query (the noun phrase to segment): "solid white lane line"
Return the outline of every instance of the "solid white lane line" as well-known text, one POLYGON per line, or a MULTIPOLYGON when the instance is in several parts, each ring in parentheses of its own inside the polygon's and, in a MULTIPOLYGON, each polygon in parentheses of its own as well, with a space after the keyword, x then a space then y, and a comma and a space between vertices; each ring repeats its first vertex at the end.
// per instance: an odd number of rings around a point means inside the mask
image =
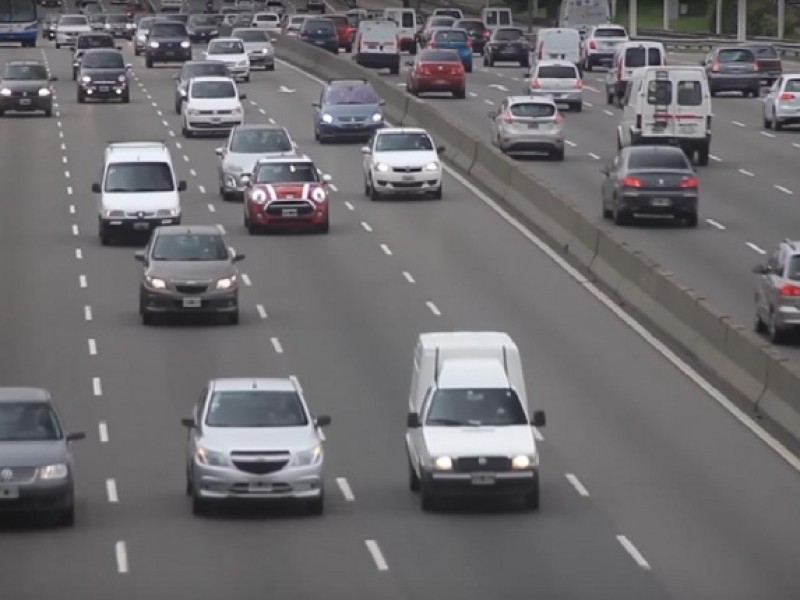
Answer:
POLYGON ((565 474, 566 479, 570 482, 580 496, 585 497, 589 497, 589 493, 586 488, 574 474, 570 473, 565 474))
POLYGON ((544 436, 541 433, 538 428, 534 427, 532 427, 533 434, 536 441, 540 442, 544 442, 545 440, 544 436))
POLYGON ((436 316, 441 316, 441 313, 438 307, 431 301, 426 301, 426 305, 432 313, 436 316))
POLYGON ((258 314, 261 319, 267 319, 268 316, 266 311, 263 305, 261 304, 257 304, 256 307, 258 314))
POLYGON ((209 202, 207 206, 210 213, 211 211, 212 213, 216 212, 216 210, 213 204, 209 202))
POLYGON ((86 275, 81 274, 79 277, 79 287, 82 288, 86 288, 88 284, 87 280, 86 275))
POLYGON ((274 349, 277 354, 281 354, 283 353, 283 349, 281 344, 278 338, 276 337, 272 337, 271 340, 272 345, 274 349))
POLYGON ((754 173, 751 172, 742 168, 741 168, 737 171, 743 175, 750 177, 754 177, 754 173))
POLYGON ((766 254, 766 251, 755 244, 751 242, 745 242, 745 245, 759 254, 764 255, 766 254))
POLYGON ((76 248, 75 251, 75 255, 77 260, 81 260, 83 259, 82 252, 81 248, 76 248))
POLYGON ((71 176, 71 175, 70 171, 66 170, 64 172, 65 178, 69 179, 71 176))
POLYGON ((390 248, 385 244, 381 244, 380 246, 383 252, 388 256, 392 256, 392 252, 390 248))
POLYGON ((614 114, 612 111, 605 109, 604 108, 603 113, 610 117, 614 116, 614 114))
POLYGON ((468 92, 469 96, 472 97, 477 97, 478 95, 477 93, 473 92, 468 92))
POLYGON ((734 125, 742 128, 746 127, 746 125, 740 122, 736 121, 732 121, 732 125, 733 123, 734 125))
POLYGON ((784 193, 789 195, 793 195, 793 192, 789 189, 783 186, 779 185, 774 185, 775 189, 776 189, 784 193))
POLYGON ((363 221, 362 220, 361 224, 364 229, 368 232, 372 232, 372 227, 367 223, 363 221))
POLYGON ((206 192, 206 190, 204 186, 202 185, 198 185, 198 189, 201 194, 205 194, 206 192))
POLYGON ((92 321, 93 318, 91 306, 87 305, 84 308, 84 316, 86 321, 92 321))
POLYGON ((118 493, 116 484, 115 479, 111 478, 106 480, 106 488, 108 500, 109 503, 118 503, 119 501, 118 493))
POLYGON ((89 355, 93 356, 97 355, 97 347, 96 340, 92 338, 89 338, 88 341, 89 355))
POLYGON ((649 564, 638 550, 626 536, 622 535, 617 535, 616 537, 618 541, 634 560, 640 567, 647 570, 651 569, 649 564))
POLYGON ((117 565, 117 569, 120 574, 124 574, 129 572, 129 568, 126 544, 124 541, 117 541, 115 545, 115 552, 117 565))
POLYGON ((197 176, 197 172, 193 169, 190 169, 190 175, 195 177, 197 176))
POLYGON ((246 273, 242 273, 241 276, 242 280, 246 286, 251 286, 252 284, 248 274, 246 273))
POLYGON ((73 193, 73 188, 71 186, 67 186, 67 193, 68 195, 72 195, 73 193))
POLYGON ((589 156, 594 159, 596 160, 600 160, 601 158, 600 156, 592 152, 589 152, 588 155, 589 156))
POLYGON ((79 234, 79 229, 77 224, 73 224, 72 227, 72 232, 73 236, 78 236, 79 234))
POLYGON ((76 210, 75 205, 71 204, 70 206, 69 204, 69 213, 74 215, 75 213, 76 215, 76 210))
POLYGON ((378 544, 375 540, 365 540, 365 544, 376 566, 379 571, 387 571, 389 568, 387 563, 382 553, 378 544))
POLYGON ((726 227, 720 223, 712 219, 705 219, 708 224, 718 229, 723 231, 726 230, 726 227))
POLYGON ((718 162, 722 162, 722 159, 719 157, 715 155, 709 154, 709 158, 713 161, 718 162))
POLYGON ((403 274, 404 278, 410 283, 414 285, 415 281, 411 274, 407 271, 403 271, 403 274))
POLYGON ((352 211, 354 210, 354 206, 349 201, 345 201, 344 203, 347 208, 352 211))
POLYGON ((760 133, 763 136, 769 138, 775 138, 775 134, 770 133, 762 130, 760 133))
POLYGON ((101 379, 98 377, 94 377, 92 380, 93 396, 102 396, 102 388, 101 379))
POLYGON ((339 488, 346 501, 350 502, 355 501, 355 497, 349 484, 345 477, 337 477, 336 481, 339 488))
POLYGON ((565 140, 565 143, 569 146, 575 148, 573 147, 577 147, 577 144, 574 142, 569 140, 565 140))
POLYGON ((101 443, 108 443, 109 439, 108 428, 106 422, 100 421, 98 425, 99 433, 99 438, 101 443))

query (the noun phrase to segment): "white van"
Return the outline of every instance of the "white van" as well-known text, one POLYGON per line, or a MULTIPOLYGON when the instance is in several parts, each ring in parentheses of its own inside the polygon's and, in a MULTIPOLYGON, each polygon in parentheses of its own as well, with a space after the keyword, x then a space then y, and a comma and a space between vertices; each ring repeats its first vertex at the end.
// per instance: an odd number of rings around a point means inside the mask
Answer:
POLYGON ((390 8, 384 10, 384 18, 393 21, 398 24, 398 31, 400 47, 400 52, 407 51, 412 55, 416 55, 417 47, 416 36, 418 27, 416 13, 415 9, 395 8, 390 8))
POLYGON ((537 46, 536 52, 537 60, 557 59, 558 60, 567 60, 580 68, 581 58, 581 37, 577 30, 566 28, 546 28, 539 30, 537 37, 537 46))
POLYGON ((493 31, 497 28, 502 27, 509 27, 513 26, 513 18, 511 10, 509 8, 499 7, 487 7, 482 9, 481 14, 481 19, 488 30, 493 31))
POLYGON ((450 7, 435 8, 431 16, 450 16, 456 20, 464 19, 463 11, 461 9, 450 7))
POLYGON ((251 24, 252 28, 262 29, 269 32, 279 34, 282 30, 280 14, 272 12, 259 12, 254 15, 251 24))
POLYGON ((393 75, 399 74, 400 66, 400 50, 398 42, 399 28, 396 22, 388 20, 371 20, 359 22, 353 45, 353 60, 360 66, 379 69, 388 68, 393 75))
POLYGON ((186 190, 186 181, 176 181, 170 151, 164 142, 117 142, 108 144, 105 151, 101 182, 92 183, 92 192, 99 195, 99 236, 102 244, 107 245, 116 238, 126 234, 143 234, 148 236, 153 229, 159 226, 181 224, 181 205, 179 192, 186 190))
POLYGON ((703 66, 663 66, 640 68, 629 81, 623 100, 623 113, 618 129, 618 147, 642 144, 667 144, 680 146, 691 160, 695 155, 698 165, 708 165, 711 137, 712 103, 707 77, 703 66))
POLYGON ((414 353, 406 437, 409 465, 409 488, 420 493, 423 510, 431 510, 437 498, 482 495, 520 496, 528 508, 535 510, 539 507, 539 460, 533 428, 545 426, 544 411, 535 411, 531 419, 526 395, 524 377, 518 348, 508 334, 495 332, 441 332, 420 334, 414 353))
POLYGON ((613 104, 619 102, 625 93, 627 86, 627 82, 633 74, 635 69, 651 66, 666 66, 666 51, 662 42, 642 41, 629 41, 620 45, 616 52, 611 66, 606 75, 606 88, 607 104, 613 104))

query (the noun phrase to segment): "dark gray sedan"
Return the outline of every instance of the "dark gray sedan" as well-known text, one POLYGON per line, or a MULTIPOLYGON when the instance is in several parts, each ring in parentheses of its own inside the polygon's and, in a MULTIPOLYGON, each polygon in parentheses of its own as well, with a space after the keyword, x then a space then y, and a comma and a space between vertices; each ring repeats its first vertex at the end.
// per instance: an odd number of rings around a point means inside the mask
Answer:
POLYGON ((710 95, 714 96, 721 92, 741 92, 744 97, 751 96, 758 97, 760 93, 762 76, 758 69, 755 53, 750 48, 743 46, 721 46, 710 52, 700 64, 705 67, 708 79, 710 95))
POLYGON ((39 512, 54 514, 60 524, 71 527, 74 523, 74 483, 73 460, 69 442, 85 438, 85 433, 64 433, 60 418, 48 392, 44 389, 0 387, 0 512, 39 512))
POLYGON ((0 84, 0 118, 7 112, 13 111, 26 112, 41 111, 49 118, 52 114, 52 89, 51 82, 57 79, 50 76, 46 66, 40 61, 9 61, 5 66, 0 84))
POLYGON ((226 64, 221 61, 193 61, 195 60, 184 63, 179 73, 173 77, 176 83, 175 87, 174 104, 176 114, 181 114, 182 105, 186 98, 190 79, 198 77, 230 77, 230 72, 226 64))
POLYGON ((177 225, 158 227, 153 233, 145 250, 136 252, 135 259, 144 264, 143 278, 140 287, 139 311, 144 325, 153 324, 155 317, 161 315, 191 314, 222 315, 232 324, 237 324, 239 319, 239 273, 234 263, 244 259, 244 254, 235 254, 233 250, 228 248, 220 230, 214 226, 196 226, 177 225))
POLYGON ((698 223, 698 194, 699 182, 687 156, 679 147, 667 146, 633 146, 622 149, 610 165, 601 169, 605 177, 602 186, 602 212, 604 218, 611 219, 618 225, 628 224, 634 215, 668 216, 684 220, 689 227, 696 227, 698 223))

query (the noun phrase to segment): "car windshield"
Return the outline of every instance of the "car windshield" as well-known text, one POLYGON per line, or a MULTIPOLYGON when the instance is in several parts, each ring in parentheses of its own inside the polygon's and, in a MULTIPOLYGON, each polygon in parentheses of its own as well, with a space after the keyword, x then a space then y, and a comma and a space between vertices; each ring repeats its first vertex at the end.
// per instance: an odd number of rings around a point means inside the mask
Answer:
POLYGON ((248 29, 244 30, 237 30, 233 33, 244 42, 249 43, 268 43, 270 40, 268 33, 262 30, 256 29, 248 29))
POLYGON ((656 150, 641 150, 631 153, 628 162, 628 168, 632 170, 690 170, 690 166, 684 153, 678 149, 671 149, 665 148, 656 150))
POLYGON ((550 65, 548 66, 540 66, 537 72, 538 78, 547 79, 574 79, 579 78, 576 68, 570 65, 550 65))
POLYGON ((217 25, 218 21, 214 16, 206 15, 191 15, 188 21, 188 24, 194 26, 201 26, 212 27, 217 25))
POLYGON ((107 170, 105 182, 105 191, 112 193, 159 192, 173 191, 175 187, 171 169, 167 163, 159 162, 137 162, 133 163, 112 163, 107 170))
POLYGON ((625 53, 625 64, 627 68, 638 68, 646 66, 645 61, 646 59, 648 65, 657 65, 661 64, 661 52, 659 48, 649 48, 646 50, 642 47, 637 47, 635 48, 628 48, 625 53))
POLYGON ((212 43, 208 47, 208 54, 224 55, 231 54, 240 54, 244 53, 244 47, 242 42, 238 40, 234 40, 230 41, 220 41, 212 43))
POLYGON ((450 17, 437 17, 431 19, 429 23, 429 28, 444 27, 451 27, 456 20, 450 17))
POLYGON ((454 42, 467 43, 468 38, 466 32, 453 30, 437 31, 434 36, 435 41, 440 42, 454 42))
POLYGON ((790 79, 786 81, 784 91, 789 92, 800 92, 800 79, 790 79))
POLYGON ((334 27, 332 22, 328 20, 307 20, 304 24, 304 31, 315 33, 317 34, 322 33, 329 33, 334 31, 334 27))
POLYGON ((426 419, 426 425, 452 426, 506 426, 527 424, 526 416, 516 392, 510 389, 440 389, 434 393, 426 419))
POLYGON ((772 46, 767 45, 765 46, 749 46, 749 49, 753 51, 758 58, 774 59, 778 59, 779 55, 776 49, 772 46))
POLYGON ((419 62, 454 62, 461 63, 460 58, 457 52, 453 50, 426 50, 419 53, 419 62))
POLYGON ((595 38, 612 37, 627 37, 625 29, 619 28, 600 28, 595 30, 593 34, 595 38))
POLYGON ((217 234, 185 234, 177 235, 167 234, 158 236, 153 247, 152 256, 153 261, 229 261, 229 255, 222 236, 217 234))
POLYGON ((48 403, 40 402, 0 402, 0 442, 58 440, 62 438, 62 432, 57 418, 52 408, 48 403))
POLYGON ((85 54, 81 62, 81 67, 89 69, 124 69, 125 65, 122 55, 118 52, 90 52, 85 54))
POLYGON ((211 398, 206 418, 206 425, 213 427, 235 427, 239 428, 256 427, 300 427, 308 425, 308 417, 297 393, 292 391, 245 390, 247 391, 225 391, 215 392, 211 398))
POLYGON ((751 63, 755 61, 755 56, 749 48, 747 49, 728 49, 720 50, 718 54, 718 60, 722 63, 751 63))
POLYGON ((230 146, 230 151, 236 153, 250 153, 255 154, 291 152, 293 148, 291 141, 288 135, 284 130, 274 129, 239 129, 234 134, 230 146))
POLYGON ((373 88, 369 85, 357 85, 355 86, 330 86, 327 90, 324 99, 324 103, 330 105, 339 105, 378 104, 379 100, 373 88))
POLYGON ((186 37, 186 29, 183 24, 175 23, 156 23, 151 27, 150 34, 154 37, 186 37))
POLYGON ((107 18, 107 22, 110 23, 127 23, 129 18, 125 15, 108 15, 107 18))
POLYGON ((59 21, 59 25, 66 25, 70 26, 81 25, 88 25, 88 21, 87 17, 83 16, 76 15, 74 16, 62 16, 59 21))
POLYGON ((800 256, 795 255, 790 257, 789 258, 786 273, 786 278, 795 281, 800 281, 800 256))
POLYGON ((101 48, 114 48, 114 41, 111 36, 103 35, 101 36, 80 36, 77 41, 76 46, 78 49, 101 48))
POLYGON ((524 37, 523 31, 519 29, 508 28, 506 29, 501 29, 497 30, 495 35, 495 39, 499 41, 512 41, 517 40, 524 37))
POLYGON ((235 98, 237 96, 235 86, 232 81, 196 81, 191 88, 191 97, 199 99, 235 98))
POLYGON ((45 65, 33 64, 7 64, 4 70, 3 77, 4 80, 44 80, 48 79, 48 73, 45 65))
POLYGON ((424 133, 385 133, 378 136, 376 151, 431 151, 434 149, 430 137, 424 133))
POLYGON ((553 104, 535 103, 518 103, 510 106, 509 110, 514 117, 533 118, 542 118, 551 117, 556 114, 556 108, 553 104))
POLYGON ((192 78, 208 76, 212 76, 229 77, 229 72, 227 66, 221 62, 216 62, 214 63, 207 63, 186 65, 182 71, 181 78, 185 80, 192 78))
POLYGON ((256 175, 256 183, 262 184, 277 183, 300 182, 313 182, 318 181, 318 177, 316 169, 312 163, 270 163, 259 166, 256 175))

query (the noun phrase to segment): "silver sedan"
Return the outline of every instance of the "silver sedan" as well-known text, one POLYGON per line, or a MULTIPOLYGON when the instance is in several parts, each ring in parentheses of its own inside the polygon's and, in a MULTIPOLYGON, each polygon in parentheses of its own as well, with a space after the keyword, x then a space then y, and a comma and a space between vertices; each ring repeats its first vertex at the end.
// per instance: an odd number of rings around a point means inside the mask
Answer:
POLYGON ((539 60, 534 66, 529 76, 525 77, 529 80, 526 92, 533 96, 550 96, 559 104, 566 104, 574 111, 581 111, 583 104, 583 87, 582 76, 576 65, 566 60, 539 60))
POLYGON ((274 39, 270 37, 270 32, 264 29, 252 28, 236 28, 231 32, 231 37, 240 38, 244 43, 246 52, 250 61, 251 68, 262 68, 268 71, 274 71, 275 67, 275 53, 273 43, 274 39))
POLYGON ((764 127, 773 129, 777 131, 781 130, 784 126, 800 124, 800 74, 784 74, 777 79, 764 99, 763 110, 764 127))
POLYGON ((564 143, 563 120, 553 99, 546 97, 517 96, 506 98, 501 104, 499 111, 489 113, 492 129, 493 141, 501 151, 510 155, 523 155, 544 153, 559 161, 564 159, 564 143))

